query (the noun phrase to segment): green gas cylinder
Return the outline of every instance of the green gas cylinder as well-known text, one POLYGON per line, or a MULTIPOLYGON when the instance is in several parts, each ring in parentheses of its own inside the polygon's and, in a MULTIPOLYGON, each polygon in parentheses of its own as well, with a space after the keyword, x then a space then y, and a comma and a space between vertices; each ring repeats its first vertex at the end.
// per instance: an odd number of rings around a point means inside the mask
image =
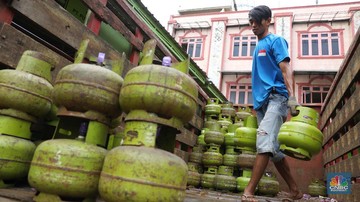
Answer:
POLYGON ((234 126, 235 125, 238 127, 244 127, 244 120, 239 118, 237 117, 239 116, 235 116, 234 122, 234 126))
POLYGON ((124 78, 124 83, 121 89, 119 98, 120 102, 120 105, 126 113, 133 110, 144 110, 150 113, 154 113, 163 118, 171 118, 173 117, 182 121, 182 123, 188 123, 193 117, 197 107, 197 103, 198 89, 195 81, 187 74, 172 67, 165 67, 161 65, 152 65, 142 65, 135 67, 128 72, 124 78))
POLYGON ((203 156, 202 161, 204 165, 204 166, 208 167, 209 166, 218 166, 222 164, 223 162, 223 156, 220 152, 220 147, 219 145, 211 144, 206 152, 204 152, 203 156))
POLYGON ((179 157, 169 152, 155 148, 139 146, 122 146, 112 149, 106 156, 99 183, 99 192, 101 197, 106 201, 112 202, 125 201, 183 201, 185 197, 185 193, 187 182, 188 168, 185 162, 179 157))
POLYGON ((29 184, 38 191, 49 194, 56 195, 62 197, 81 198, 96 197, 98 192, 98 183, 104 160, 107 150, 81 141, 68 139, 56 139, 44 141, 40 144, 35 151, 31 164, 28 179, 29 184))
POLYGON ((106 114, 107 117, 115 118, 119 116, 121 112, 119 101, 119 95, 121 87, 123 83, 123 78, 115 72, 104 67, 92 64, 77 63, 68 65, 62 68, 57 75, 54 86, 53 97, 55 103, 60 106, 64 106, 69 111, 73 111, 85 113, 91 111, 93 111, 102 114, 106 114))
POLYGON ((214 188, 214 183, 217 172, 217 167, 215 166, 211 166, 207 168, 207 169, 201 177, 201 181, 200 183, 203 188, 214 188))
POLYGON ((237 166, 237 161, 239 153, 238 155, 237 151, 236 153, 234 149, 235 147, 233 146, 226 146, 226 151, 224 155, 223 156, 223 164, 226 166, 230 166, 234 167, 237 166))
POLYGON ((246 118, 244 123, 244 127, 240 127, 236 129, 235 133, 234 140, 235 145, 239 147, 240 149, 245 150, 251 151, 255 151, 256 147, 256 143, 257 125, 257 120, 255 116, 254 116, 251 115, 246 118))
POLYGON ((274 174, 267 172, 262 176, 262 177, 259 182, 258 186, 258 190, 259 194, 264 195, 271 196, 275 196, 280 191, 280 187, 279 183, 276 178, 274 174))
POLYGON ((237 161, 237 165, 241 167, 242 168, 253 168, 253 167, 255 160, 256 156, 256 152, 254 151, 252 151, 242 150, 238 156, 237 161))
POLYGON ((204 124, 204 128, 209 128, 213 125, 215 124, 219 124, 217 123, 218 119, 218 115, 208 115, 206 116, 205 117, 204 124))
POLYGON ((234 114, 236 114, 236 118, 237 117, 241 120, 245 120, 248 116, 252 115, 252 112, 250 108, 248 107, 239 107, 237 112, 234 114))
POLYGON ((240 177, 236 178, 237 183, 237 187, 236 187, 239 192, 243 192, 244 190, 248 184, 250 180, 252 172, 252 170, 248 169, 243 169, 242 171, 242 175, 240 177))
MULTIPOLYGON (((0 112, 4 109, 12 109, 24 112, 31 116, 38 118, 43 118, 50 112, 52 105, 51 95, 53 88, 52 84, 51 71, 54 67, 54 60, 41 53, 34 51, 25 51, 22 55, 18 64, 15 70, 6 69, 0 71, 0 112)), ((27 120, 27 117, 19 117, 19 118, 27 120)))
POLYGON ((323 133, 316 127, 317 123, 318 115, 316 111, 307 107, 297 107, 299 114, 291 118, 290 121, 286 122, 281 126, 278 137, 278 140, 280 144, 280 149, 286 154, 292 157, 302 160, 311 160, 312 156, 320 152, 322 147, 323 137, 323 133))
POLYGON ((201 164, 202 162, 203 153, 201 150, 201 152, 194 150, 189 154, 189 161, 192 162, 201 164))
POLYGON ((233 175, 233 167, 229 166, 219 166, 217 175, 216 176, 214 180, 214 187, 217 189, 221 190, 234 191, 236 188, 236 179, 233 175))
POLYGON ((41 120, 49 120, 50 115, 54 108, 53 102, 51 96, 53 88, 51 74, 51 70, 54 69, 55 61, 51 58, 39 52, 27 50, 22 55, 15 70, 7 69, 0 71, 0 186, 7 186, 5 181, 15 181, 27 176, 29 169, 31 160, 35 150, 35 144, 31 141, 33 133, 31 129, 32 124, 37 123, 41 120))
POLYGON ((232 120, 231 116, 227 114, 220 114, 219 117, 218 123, 222 126, 220 127, 224 127, 226 128, 231 124, 233 123, 232 120))
POLYGON ((219 99, 215 98, 208 98, 207 100, 207 104, 205 106, 205 115, 216 115, 216 116, 220 114, 221 112, 221 105, 219 103, 219 99))
POLYGON ((31 161, 36 147, 34 143, 30 141, 21 138, 4 135, 0 134, 0 174, 1 178, 0 179, 5 181, 9 180, 13 181, 14 180, 18 180, 26 177, 28 173, 31 161))
POLYGON ((239 128, 239 125, 234 124, 230 124, 227 129, 227 133, 225 133, 224 137, 225 145, 228 146, 235 146, 234 138, 236 129, 239 128))
POLYGON ((198 136, 197 140, 197 144, 200 145, 205 146, 206 144, 205 139, 204 141, 206 130, 207 132, 208 128, 204 128, 201 130, 201 134, 198 136))
POLYGON ((190 186, 198 187, 200 185, 201 175, 201 174, 196 171, 188 171, 187 181, 187 185, 190 186))
POLYGON ((214 123, 213 125, 209 126, 208 127, 206 131, 205 129, 205 135, 204 140, 206 144, 215 144, 222 145, 224 142, 225 134, 221 127, 219 123, 214 123))
POLYGON ((326 196, 327 194, 327 189, 323 182, 319 180, 316 179, 314 180, 309 184, 308 188, 308 192, 311 196, 315 197, 322 196, 326 196))
POLYGON ((232 118, 236 117, 235 116, 236 111, 233 106, 233 103, 231 102, 227 102, 229 101, 225 102, 222 104, 221 105, 221 114, 230 116, 232 118))

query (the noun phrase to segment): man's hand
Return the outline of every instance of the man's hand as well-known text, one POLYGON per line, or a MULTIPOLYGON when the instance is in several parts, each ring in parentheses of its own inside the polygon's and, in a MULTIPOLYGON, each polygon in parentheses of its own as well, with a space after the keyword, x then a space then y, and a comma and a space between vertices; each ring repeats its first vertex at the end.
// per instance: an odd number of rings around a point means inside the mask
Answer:
POLYGON ((296 109, 297 106, 301 106, 300 105, 297 101, 296 97, 294 96, 290 96, 288 100, 288 107, 290 108, 290 112, 292 116, 295 116, 299 114, 299 111, 297 110, 296 109))

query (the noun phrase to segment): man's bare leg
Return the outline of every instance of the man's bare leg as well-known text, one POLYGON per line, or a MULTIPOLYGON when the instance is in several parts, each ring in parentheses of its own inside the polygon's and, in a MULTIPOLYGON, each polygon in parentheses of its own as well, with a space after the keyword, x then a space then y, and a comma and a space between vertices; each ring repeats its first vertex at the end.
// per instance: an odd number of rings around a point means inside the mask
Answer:
POLYGON ((289 165, 285 157, 283 159, 277 162, 274 162, 274 164, 276 168, 289 187, 291 198, 295 199, 299 199, 302 198, 302 194, 297 185, 294 179, 291 174, 289 165))
POLYGON ((254 195, 256 188, 261 178, 262 177, 267 166, 269 161, 270 155, 269 153, 264 153, 260 154, 257 154, 256 157, 253 167, 251 178, 247 186, 244 190, 244 195, 254 195))

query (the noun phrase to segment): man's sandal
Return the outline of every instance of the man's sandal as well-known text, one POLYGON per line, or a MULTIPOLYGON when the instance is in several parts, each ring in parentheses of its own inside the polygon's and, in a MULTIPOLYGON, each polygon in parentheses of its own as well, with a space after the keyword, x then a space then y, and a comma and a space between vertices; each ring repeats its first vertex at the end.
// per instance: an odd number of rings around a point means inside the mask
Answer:
POLYGON ((292 201, 290 202, 300 200, 303 198, 303 194, 302 192, 298 192, 297 195, 293 195, 287 192, 282 193, 283 197, 282 198, 282 202, 287 202, 292 201))
POLYGON ((258 202, 258 200, 254 197, 256 196, 252 195, 242 194, 241 197, 241 201, 244 202, 258 202))

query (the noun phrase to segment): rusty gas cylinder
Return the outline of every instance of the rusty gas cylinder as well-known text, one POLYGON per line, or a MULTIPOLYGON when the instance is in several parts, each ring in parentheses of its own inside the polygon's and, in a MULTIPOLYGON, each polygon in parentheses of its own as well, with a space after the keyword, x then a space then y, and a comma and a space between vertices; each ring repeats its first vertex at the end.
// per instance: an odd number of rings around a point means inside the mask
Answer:
POLYGON ((188 170, 191 171, 195 171, 199 173, 203 173, 204 171, 203 172, 203 168, 202 164, 192 162, 188 162, 187 164, 188 166, 188 170))
POLYGON ((208 115, 213 115, 218 116, 221 112, 221 105, 219 103, 219 99, 217 98, 208 98, 207 100, 207 104, 205 106, 205 114, 208 115))
POLYGON ((236 111, 233 106, 233 103, 231 102, 227 102, 229 101, 226 102, 222 104, 221 105, 221 114, 225 115, 229 115, 232 118, 236 117, 235 116, 236 111))
POLYGON ((68 65, 62 68, 57 75, 54 86, 53 97, 55 103, 59 106, 63 106, 69 111, 74 111, 84 113, 91 112, 95 112, 106 115, 107 117, 114 118, 118 117, 120 115, 121 111, 119 103, 119 95, 121 87, 123 83, 123 78, 113 71, 101 66, 93 64, 76 63, 68 65))
POLYGON ((35 151, 33 159, 31 163, 28 179, 29 184, 37 190, 48 194, 57 195, 61 197, 86 198, 91 197, 96 197, 98 190, 98 185, 100 174, 105 156, 107 151, 103 148, 80 141, 67 139, 56 139, 44 141, 40 144, 35 151))
POLYGON ((252 112, 250 108, 248 107, 239 107, 237 112, 235 114, 237 115, 235 116, 239 118, 239 120, 243 120, 244 121, 248 116, 252 115, 252 112))
POLYGON ((36 147, 34 143, 28 140, 20 138, 0 134, 0 175, 0 180, 18 180, 27 176, 32 158, 36 147))
POLYGON ((171 67, 166 67, 159 65, 141 65, 129 70, 124 79, 124 83, 120 93, 120 104, 124 111, 127 112, 137 109, 144 110, 151 113, 155 113, 164 118, 171 118, 173 117, 178 119, 185 123, 189 122, 195 114, 197 103, 196 105, 198 93, 197 87, 195 81, 185 73, 171 67))
POLYGON ((6 69, 0 71, 0 183, 3 179, 5 184, 9 181, 15 181, 27 176, 29 169, 31 160, 35 150, 35 144, 31 142, 32 134, 31 128, 32 124, 37 122, 41 119, 46 120, 54 107, 52 103, 51 95, 53 88, 52 84, 51 71, 54 67, 54 60, 39 52, 33 51, 25 51, 22 55, 15 70, 6 69))
POLYGON ((189 155, 189 160, 190 162, 199 163, 199 164, 203 162, 202 161, 203 152, 194 151, 194 149, 189 155))
POLYGON ((214 188, 214 182, 217 172, 217 167, 215 166, 209 166, 204 173, 204 174, 201 175, 201 183, 200 181, 201 187, 206 188, 214 188))
MULTIPOLYGON (((43 118, 50 112, 52 105, 51 92, 52 94, 53 87, 51 83, 52 80, 51 75, 51 69, 54 68, 54 61, 50 58, 43 54, 35 51, 25 51, 22 55, 18 64, 15 70, 10 70, 8 69, 0 71, 0 110, 5 109, 14 109, 26 113, 31 116, 38 118, 43 118)), ((27 120, 26 116, 18 117, 27 120)))
POLYGON ((244 120, 239 118, 237 117, 239 116, 235 116, 234 122, 234 126, 235 125, 238 127, 243 127, 244 125, 244 120))
POLYGON ((201 175, 201 174, 196 171, 190 171, 189 169, 187 179, 187 185, 190 186, 198 187, 200 185, 201 175))
POLYGON ((277 180, 274 174, 270 172, 265 172, 265 173, 260 180, 258 186, 258 190, 259 194, 264 195, 270 196, 274 196, 279 192, 280 188, 279 182, 277 180))
POLYGON ((122 146, 112 149, 106 156, 99 183, 99 192, 101 197, 106 201, 112 202, 125 201, 183 201, 185 197, 185 193, 187 182, 188 167, 184 161, 179 157, 169 152, 155 148, 139 146, 122 146))
POLYGON ((219 123, 217 123, 218 119, 218 116, 216 115, 217 116, 213 115, 209 115, 205 116, 204 124, 204 128, 210 128, 212 125, 217 124, 219 123))
POLYGON ((213 124, 208 126, 207 131, 206 129, 204 133, 205 135, 204 140, 206 144, 215 144, 222 145, 224 141, 225 135, 224 130, 222 130, 221 125, 218 123, 213 123, 213 124))
POLYGON ((233 175, 233 167, 231 166, 220 166, 219 165, 217 174, 214 180, 214 187, 217 189, 223 190, 234 191, 236 188, 236 179, 233 175))
POLYGON ((205 145, 198 145, 200 144, 196 145, 192 148, 193 153, 194 152, 204 153, 206 150, 207 149, 205 145))
POLYGON ((249 151, 243 150, 243 152, 242 150, 238 156, 237 161, 237 165, 241 167, 242 168, 252 168, 254 164, 256 156, 256 153, 253 151, 249 151))
POLYGON ((223 156, 220 152, 220 145, 211 144, 206 152, 204 152, 203 156, 202 161, 204 165, 204 166, 208 167, 209 166, 218 166, 222 164, 223 162, 223 156))
POLYGON ((232 120, 231 116, 226 114, 219 114, 219 118, 218 122, 223 129, 223 127, 226 128, 231 124, 233 123, 232 120))
POLYGON ((312 196, 316 197, 321 196, 326 196, 327 194, 327 189, 325 185, 324 186, 324 182, 317 179, 314 180, 309 184, 308 189, 308 193, 312 196))

